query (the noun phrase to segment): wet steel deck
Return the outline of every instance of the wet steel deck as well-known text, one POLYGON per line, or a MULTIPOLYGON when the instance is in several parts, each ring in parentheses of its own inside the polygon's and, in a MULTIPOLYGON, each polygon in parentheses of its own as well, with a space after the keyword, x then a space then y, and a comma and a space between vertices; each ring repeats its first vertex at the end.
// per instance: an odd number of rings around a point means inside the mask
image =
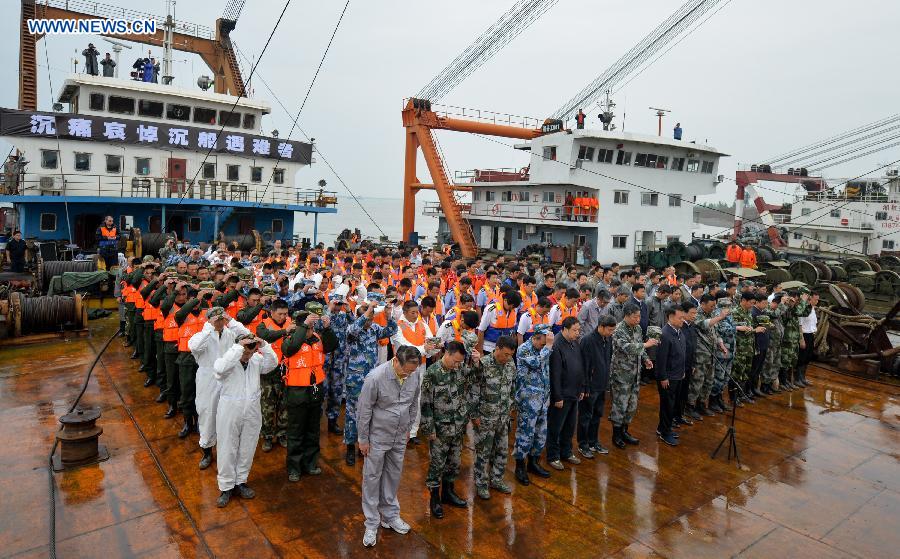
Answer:
MULTIPOLYGON (((514 494, 476 502, 466 511, 449 508, 440 522, 429 517, 424 480, 428 453, 424 446, 408 451, 400 497, 404 517, 414 528, 406 537, 381 531, 376 549, 363 549, 359 480, 361 465, 346 467, 338 437, 323 434, 323 475, 289 485, 283 467, 283 450, 257 454, 249 482, 259 495, 252 501, 235 500, 225 509, 216 509, 215 468, 199 472, 196 438, 178 440, 179 421, 163 419, 164 405, 151 402, 155 392, 140 385, 144 378, 116 340, 98 367, 83 403, 102 407, 103 442, 113 456, 108 462, 57 475, 57 532, 59 557, 363 557, 684 557, 897 557, 900 541, 900 402, 896 388, 819 370, 811 371, 814 388, 768 399, 738 412, 738 441, 747 469, 707 457, 726 429, 721 416, 683 430, 681 447, 669 448, 654 439, 658 398, 652 386, 643 389, 633 432, 643 443, 535 482, 528 488, 514 484, 514 494)), ((46 557, 49 510, 46 459, 58 419, 77 393, 86 367, 115 325, 110 321, 93 324, 94 338, 0 351, 0 556, 46 557)), ((457 487, 470 498, 472 452, 464 449, 462 478, 457 487)))

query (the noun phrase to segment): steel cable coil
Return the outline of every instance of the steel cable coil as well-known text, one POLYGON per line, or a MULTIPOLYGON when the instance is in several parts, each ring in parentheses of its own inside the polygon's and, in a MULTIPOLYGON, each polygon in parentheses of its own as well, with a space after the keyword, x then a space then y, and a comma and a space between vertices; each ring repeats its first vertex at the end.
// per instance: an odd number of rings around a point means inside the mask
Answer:
POLYGON ((46 289, 49 285, 52 278, 67 272, 93 272, 97 271, 98 267, 96 259, 92 259, 86 260, 60 261, 48 261, 42 260, 40 264, 41 272, 40 276, 42 289, 46 289))
POLYGON ((262 235, 256 230, 252 230, 249 234, 235 235, 225 235, 220 233, 219 241, 226 243, 229 250, 233 250, 236 246, 239 250, 244 251, 251 252, 255 250, 262 251, 264 245, 262 235))
POLYGON ((12 320, 14 336, 53 332, 57 332, 65 329, 84 328, 86 324, 86 312, 80 294, 73 297, 65 296, 51 296, 27 297, 17 292, 10 295, 10 313, 12 320))

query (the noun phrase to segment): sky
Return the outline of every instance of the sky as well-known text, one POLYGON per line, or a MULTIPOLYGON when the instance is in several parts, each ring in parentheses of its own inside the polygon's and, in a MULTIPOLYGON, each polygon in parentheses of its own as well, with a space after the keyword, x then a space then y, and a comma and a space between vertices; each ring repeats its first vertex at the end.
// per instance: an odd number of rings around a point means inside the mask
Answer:
MULTIPOLYGON (((630 132, 654 134, 658 123, 651 106, 672 109, 664 122, 665 134, 680 120, 686 138, 710 144, 731 156, 721 161, 719 172, 732 179, 737 168, 893 114, 900 76, 883 57, 896 51, 895 23, 900 20, 900 3, 875 0, 798 2, 767 0, 728 0, 723 9, 615 95, 618 126, 630 132)), ((298 122, 356 196, 402 197, 404 135, 400 117, 403 99, 415 94, 441 69, 512 5, 512 0, 464 0, 411 3, 397 0, 352 0, 298 122)), ((600 2, 585 0, 560 0, 553 8, 446 97, 444 104, 545 118, 611 64, 680 5, 681 1, 600 2)), ((293 114, 298 110, 345 2, 316 2, 293 0, 256 70, 293 114)), ((479 168, 520 167, 528 163, 524 154, 478 137, 451 132, 436 133, 451 171, 479 168)), ((50 79, 57 89, 90 39, 104 53, 109 45, 93 36, 51 36, 39 42, 39 110, 51 109, 50 79), (49 76, 43 61, 46 47, 50 62, 49 76)), ((232 37, 243 54, 257 60, 285 0, 248 0, 232 37)), ((176 4, 176 18, 212 27, 226 0, 182 0, 176 4)), ((15 73, 18 63, 18 21, 13 18, 0 19, 0 67, 15 73)), ((273 113, 262 121, 264 130, 278 129, 284 138, 293 122, 260 80, 254 79, 250 96, 270 102, 273 113)), ((854 177, 900 157, 899 147, 828 170, 828 177, 854 177)), ((200 74, 211 74, 197 56, 175 52, 176 83, 191 88, 200 74)), ((327 167, 319 162, 298 174, 297 185, 313 187, 323 177, 331 190, 347 193, 327 167)), ((165 0, 109 0, 113 5, 164 15, 165 0)), ((0 91, 0 107, 17 107, 17 83, 11 79, 0 91)), ((734 182, 726 180, 708 201, 734 201, 734 182)), ((146 46, 123 52, 124 67, 146 46)), ((767 202, 781 201, 784 197, 765 189, 767 202)), ((768 185, 764 187, 793 192, 793 186, 768 185)), ((596 117, 596 106, 585 110, 596 117)), ((290 138, 303 139, 298 130, 290 138)))

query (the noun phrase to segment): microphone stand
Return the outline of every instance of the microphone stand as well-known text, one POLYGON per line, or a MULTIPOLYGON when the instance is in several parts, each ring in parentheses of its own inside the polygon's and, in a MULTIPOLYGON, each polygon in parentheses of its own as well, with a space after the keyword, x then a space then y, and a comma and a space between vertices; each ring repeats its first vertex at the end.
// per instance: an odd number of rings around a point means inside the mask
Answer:
MULTIPOLYGON (((711 453, 710 458, 714 460, 724 444, 728 443, 728 451, 727 460, 729 463, 733 455, 739 468, 742 467, 737 444, 735 426, 737 408, 736 401, 732 406, 730 424, 727 428, 727 431, 713 452, 711 453)), ((734 386, 745 397, 747 396, 740 384, 734 381, 730 373, 728 376, 728 386, 734 386)))

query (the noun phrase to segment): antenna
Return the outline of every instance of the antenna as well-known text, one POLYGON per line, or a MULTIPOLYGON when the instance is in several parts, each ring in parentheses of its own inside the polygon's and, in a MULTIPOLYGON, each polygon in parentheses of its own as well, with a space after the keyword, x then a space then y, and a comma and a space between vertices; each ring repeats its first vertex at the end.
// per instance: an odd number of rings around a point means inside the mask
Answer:
POLYGON ((172 67, 173 39, 175 25, 174 16, 175 0, 167 0, 167 13, 164 25, 164 36, 163 45, 164 49, 162 70, 163 72, 162 80, 165 85, 170 85, 174 78, 172 74, 173 69, 172 67))
POLYGON ((649 107, 650 110, 655 110, 658 118, 658 134, 661 138, 662 134, 662 120, 666 113, 672 112, 668 109, 649 107))
POLYGON ((119 63, 120 53, 124 47, 131 50, 132 46, 122 43, 122 42, 104 37, 100 37, 105 41, 110 43, 114 46, 112 48, 115 57, 114 61, 116 65, 114 71, 114 75, 117 79, 119 76, 119 63))

